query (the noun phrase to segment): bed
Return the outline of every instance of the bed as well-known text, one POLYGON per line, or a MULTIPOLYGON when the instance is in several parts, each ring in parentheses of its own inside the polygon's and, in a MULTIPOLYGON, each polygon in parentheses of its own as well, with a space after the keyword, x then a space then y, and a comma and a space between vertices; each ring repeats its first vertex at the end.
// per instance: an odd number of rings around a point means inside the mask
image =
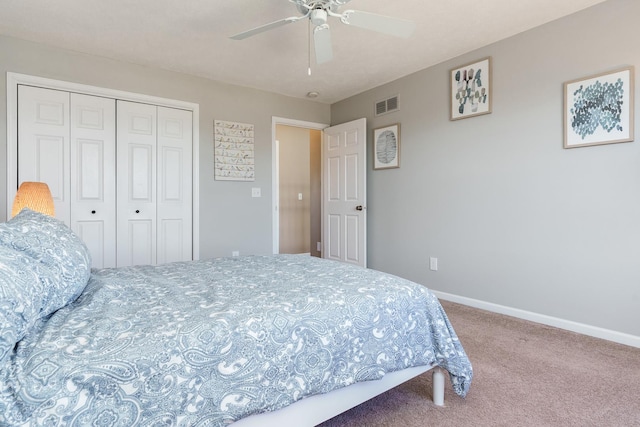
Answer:
POLYGON ((462 398, 468 393, 473 369, 438 299, 424 286, 373 270, 302 255, 248 256, 112 269, 92 270, 87 248, 73 232, 57 220, 26 209, 0 228, 0 425, 34 426, 83 425, 130 426, 222 426, 315 425, 401 382, 434 368, 435 402, 441 404, 445 371, 454 390, 462 398))

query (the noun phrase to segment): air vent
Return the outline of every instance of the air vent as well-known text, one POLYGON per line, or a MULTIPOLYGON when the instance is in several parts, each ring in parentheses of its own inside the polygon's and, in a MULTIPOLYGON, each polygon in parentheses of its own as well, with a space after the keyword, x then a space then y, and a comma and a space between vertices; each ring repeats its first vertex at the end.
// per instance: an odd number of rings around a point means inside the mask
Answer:
POLYGON ((375 115, 377 116, 392 112, 399 110, 399 102, 397 94, 396 96, 383 100, 376 102, 375 107, 375 115))

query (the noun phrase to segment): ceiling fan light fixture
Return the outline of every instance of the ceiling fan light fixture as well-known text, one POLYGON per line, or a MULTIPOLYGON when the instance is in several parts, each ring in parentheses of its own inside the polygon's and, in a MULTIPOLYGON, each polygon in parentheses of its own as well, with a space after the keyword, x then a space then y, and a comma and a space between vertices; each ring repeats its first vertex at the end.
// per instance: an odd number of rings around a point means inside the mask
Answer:
POLYGON ((318 8, 311 10, 310 18, 311 22, 316 26, 318 26, 326 24, 328 15, 326 11, 326 10, 318 8))

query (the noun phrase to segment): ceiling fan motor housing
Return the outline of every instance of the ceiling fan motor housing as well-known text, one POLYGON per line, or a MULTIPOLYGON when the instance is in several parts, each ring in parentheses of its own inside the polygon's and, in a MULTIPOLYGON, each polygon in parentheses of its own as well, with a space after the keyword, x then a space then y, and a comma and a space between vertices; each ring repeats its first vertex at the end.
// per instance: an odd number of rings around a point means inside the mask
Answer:
MULTIPOLYGON (((295 3, 298 10, 301 14, 306 15, 310 12, 312 13, 317 10, 321 10, 325 11, 329 10, 333 12, 337 12, 338 7, 348 2, 350 0, 290 0, 295 3)), ((324 22, 318 25, 321 25, 326 22, 326 17, 324 22)), ((310 15, 311 20, 313 20, 312 16, 310 15)))
POLYGON ((324 25, 327 21, 327 12, 323 9, 315 9, 311 11, 310 18, 311 22, 316 26, 324 25))

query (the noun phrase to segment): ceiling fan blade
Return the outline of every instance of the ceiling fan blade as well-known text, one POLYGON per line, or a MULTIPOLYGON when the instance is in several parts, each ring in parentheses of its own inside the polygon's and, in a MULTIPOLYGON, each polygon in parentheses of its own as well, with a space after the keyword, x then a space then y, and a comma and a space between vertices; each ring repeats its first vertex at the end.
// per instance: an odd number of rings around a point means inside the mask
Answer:
POLYGON ((229 38, 236 40, 242 40, 247 38, 269 30, 277 28, 291 23, 296 22, 301 19, 307 16, 302 16, 300 17, 291 17, 283 19, 260 26, 234 35, 229 38))
POLYGON ((406 38, 410 37, 417 25, 412 21, 399 18, 385 16, 372 13, 353 10, 346 10, 342 15, 341 21, 346 24, 394 36, 406 38))
POLYGON ((316 64, 321 64, 330 61, 333 57, 331 37, 330 27, 326 24, 322 25, 318 26, 314 29, 314 43, 316 59, 316 64))

